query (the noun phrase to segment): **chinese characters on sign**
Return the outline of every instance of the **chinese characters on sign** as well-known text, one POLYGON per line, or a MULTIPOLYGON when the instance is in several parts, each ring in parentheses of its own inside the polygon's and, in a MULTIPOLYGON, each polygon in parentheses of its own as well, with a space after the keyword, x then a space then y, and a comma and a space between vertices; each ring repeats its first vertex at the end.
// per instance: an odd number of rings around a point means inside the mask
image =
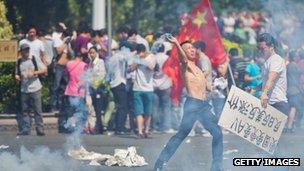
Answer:
POLYGON ((260 100, 253 96, 234 86, 232 86, 228 97, 226 102, 220 119, 218 124, 228 130, 234 133, 250 142, 266 151, 271 154, 273 154, 275 150, 285 124, 287 120, 287 116, 282 113, 269 105, 265 108, 261 108, 260 100))
POLYGON ((15 41, 0 41, 0 62, 15 62, 17 59, 18 52, 17 47, 17 42, 15 41))

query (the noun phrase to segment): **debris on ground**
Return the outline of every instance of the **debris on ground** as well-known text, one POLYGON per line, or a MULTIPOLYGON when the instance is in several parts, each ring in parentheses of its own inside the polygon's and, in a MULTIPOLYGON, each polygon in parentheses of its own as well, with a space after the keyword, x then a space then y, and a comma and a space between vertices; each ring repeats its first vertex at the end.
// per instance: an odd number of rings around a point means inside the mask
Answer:
POLYGON ((0 151, 2 149, 6 149, 10 147, 6 145, 0 145, 0 151))
POLYGON ((69 156, 77 160, 81 160, 90 161, 89 165, 95 166, 99 166, 102 164, 104 164, 108 166, 117 166, 136 167, 148 165, 143 157, 137 154, 136 148, 132 146, 127 149, 115 149, 114 151, 114 155, 102 154, 94 152, 90 152, 88 151, 83 147, 77 150, 70 150, 68 153, 69 156))

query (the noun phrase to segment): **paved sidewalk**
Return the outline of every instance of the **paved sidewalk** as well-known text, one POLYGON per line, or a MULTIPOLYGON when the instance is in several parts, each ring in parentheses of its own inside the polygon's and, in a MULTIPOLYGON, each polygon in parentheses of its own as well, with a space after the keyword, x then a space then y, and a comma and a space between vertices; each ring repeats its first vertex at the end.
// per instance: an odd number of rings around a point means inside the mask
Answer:
MULTIPOLYGON (((0 132, 17 132, 18 128, 16 117, 16 115, 14 114, 0 114, 0 132)), ((57 130, 58 126, 57 125, 57 121, 58 119, 55 113, 46 113, 43 115, 43 119, 44 125, 46 130, 57 130)), ((32 126, 32 129, 34 129, 34 123, 32 126)))

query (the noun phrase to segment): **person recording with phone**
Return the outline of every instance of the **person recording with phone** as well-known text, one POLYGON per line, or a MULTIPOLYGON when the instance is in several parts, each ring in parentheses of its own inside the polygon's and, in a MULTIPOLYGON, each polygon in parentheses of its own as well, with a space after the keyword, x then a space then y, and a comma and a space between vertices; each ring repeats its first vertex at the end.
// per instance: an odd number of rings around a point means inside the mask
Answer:
MULTIPOLYGON (((66 65, 70 59, 73 53, 73 51, 70 44, 71 38, 69 35, 68 31, 64 31, 61 36, 62 37, 55 37, 54 40, 54 49, 57 57, 53 60, 54 66, 54 79, 52 87, 52 96, 51 98, 53 111, 54 110, 58 109, 60 111, 60 115, 62 115, 63 109, 64 98, 63 96, 66 85, 68 81, 68 77, 65 70, 66 70, 66 65)), ((62 132, 64 128, 63 129, 62 122, 63 122, 61 117, 59 117, 59 132, 62 132)))

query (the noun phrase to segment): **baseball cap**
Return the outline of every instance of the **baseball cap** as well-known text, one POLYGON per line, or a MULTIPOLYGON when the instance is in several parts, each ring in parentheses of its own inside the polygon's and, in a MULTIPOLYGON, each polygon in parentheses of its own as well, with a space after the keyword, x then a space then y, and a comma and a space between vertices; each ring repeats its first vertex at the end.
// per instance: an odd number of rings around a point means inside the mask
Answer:
POLYGON ((21 45, 20 46, 19 50, 21 51, 25 50, 30 49, 30 46, 27 44, 25 43, 21 45))

